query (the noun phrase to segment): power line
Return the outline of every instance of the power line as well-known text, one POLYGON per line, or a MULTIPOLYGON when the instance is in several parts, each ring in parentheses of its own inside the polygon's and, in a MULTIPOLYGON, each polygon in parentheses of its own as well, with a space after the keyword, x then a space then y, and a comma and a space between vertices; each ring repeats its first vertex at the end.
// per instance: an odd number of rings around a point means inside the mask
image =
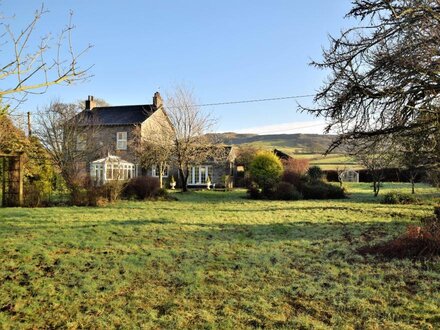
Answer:
MULTIPOLYGON (((229 105, 238 104, 255 103, 264 102, 277 101, 293 99, 306 98, 316 96, 313 94, 306 94, 302 95, 297 95, 291 96, 277 97, 269 98, 257 99, 243 100, 233 101, 229 101, 213 103, 207 103, 195 105, 195 106, 199 107, 216 106, 229 105)), ((9 116, 20 117, 25 116, 28 114, 9 114, 9 116)), ((32 112, 33 114, 37 114, 41 113, 40 111, 38 112, 32 112)))
POLYGON ((309 97, 313 97, 316 95, 312 94, 308 94, 304 95, 289 96, 281 97, 268 98, 260 99, 253 99, 249 100, 231 101, 214 103, 200 104, 195 106, 201 107, 208 106, 216 106, 227 105, 236 104, 253 103, 262 102, 275 101, 291 99, 305 98, 309 97))

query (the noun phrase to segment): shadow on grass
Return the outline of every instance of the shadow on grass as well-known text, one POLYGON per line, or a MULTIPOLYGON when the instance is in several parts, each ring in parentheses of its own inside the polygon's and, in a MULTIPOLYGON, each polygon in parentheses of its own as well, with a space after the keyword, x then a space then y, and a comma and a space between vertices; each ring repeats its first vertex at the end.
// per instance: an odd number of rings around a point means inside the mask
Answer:
MULTIPOLYGON (((248 197, 245 190, 236 190, 234 191, 223 192, 213 191, 190 191, 185 193, 179 192, 174 194, 177 198, 179 203, 185 203, 183 204, 198 202, 213 204, 223 204, 229 202, 269 202, 281 202, 278 200, 253 200, 248 197)), ((372 191, 367 190, 352 192, 348 189, 347 198, 337 199, 324 199, 318 200, 314 199, 310 199, 295 201, 287 201, 287 203, 291 203, 293 204, 304 201, 309 202, 328 202, 337 204, 344 203, 380 204, 385 194, 394 190, 388 189, 386 191, 382 191, 377 197, 374 196, 372 191)), ((431 199, 440 198, 440 193, 418 193, 414 196, 421 200, 422 204, 428 202, 428 204, 432 204, 431 199)), ((397 189, 396 191, 401 191, 397 189)))
MULTIPOLYGON (((14 236, 31 234, 43 237, 47 234, 63 235, 63 232, 68 233, 70 237, 75 237, 75 232, 80 235, 89 233, 92 228, 96 233, 96 238, 102 238, 116 232, 119 237, 127 236, 132 237, 134 229, 147 240, 158 236, 183 237, 187 244, 204 244, 204 242, 226 241, 230 243, 238 243, 245 242, 253 244, 268 242, 303 240, 326 242, 344 241, 349 242, 360 240, 367 241, 373 239, 401 233, 408 222, 403 221, 377 222, 372 221, 360 222, 324 221, 320 222, 304 221, 296 221, 284 223, 258 224, 202 223, 195 223, 177 222, 161 218, 150 220, 112 220, 97 222, 71 224, 62 226, 56 223, 52 225, 37 225, 30 223, 14 223, 10 222, 0 223, 0 239, 14 236)), ((90 236, 92 242, 95 238, 90 236)))
POLYGON ((34 232, 40 230, 57 230, 59 231, 68 230, 96 228, 102 230, 108 228, 111 226, 142 226, 155 225, 174 224, 175 222, 169 220, 163 219, 154 219, 152 220, 111 220, 98 222, 92 221, 87 222, 87 225, 83 222, 76 224, 68 224, 62 225, 55 223, 52 225, 46 225, 36 224, 33 222, 24 222, 26 221, 14 222, 11 221, 7 222, 0 222, 0 237, 4 234, 10 232, 34 232))

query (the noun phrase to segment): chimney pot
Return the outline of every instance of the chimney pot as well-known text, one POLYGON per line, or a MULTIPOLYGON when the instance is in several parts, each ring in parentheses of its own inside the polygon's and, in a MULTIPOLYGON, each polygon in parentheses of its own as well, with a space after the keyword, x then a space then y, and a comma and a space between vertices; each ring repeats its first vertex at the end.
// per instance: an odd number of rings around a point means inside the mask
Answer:
POLYGON ((153 98, 153 104, 156 109, 158 109, 163 106, 163 101, 159 92, 155 92, 153 98))
POLYGON ((89 110, 89 111, 93 109, 96 105, 95 100, 94 102, 94 97, 90 95, 89 95, 87 100, 85 102, 85 110, 89 110))

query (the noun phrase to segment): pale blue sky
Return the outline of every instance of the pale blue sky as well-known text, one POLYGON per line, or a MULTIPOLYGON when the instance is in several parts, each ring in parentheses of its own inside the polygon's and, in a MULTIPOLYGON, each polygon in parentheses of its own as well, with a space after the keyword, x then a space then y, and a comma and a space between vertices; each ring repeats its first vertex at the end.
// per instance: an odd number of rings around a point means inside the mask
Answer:
MULTIPOLYGON (((152 94, 158 89, 163 94, 177 83, 185 83, 193 88, 200 102, 207 103, 288 96, 314 93, 327 74, 309 66, 310 59, 320 59, 322 47, 328 45, 327 33, 338 34, 341 29, 351 24, 344 16, 351 6, 349 0, 264 1, 120 1, 51 0, 43 3, 50 12, 41 20, 38 32, 58 32, 67 22, 69 10, 73 10, 76 29, 73 35, 75 48, 79 50, 89 44, 95 45, 82 59, 81 66, 93 64, 91 81, 73 86, 52 88, 44 95, 30 96, 28 102, 22 106, 21 111, 33 111, 56 97, 66 102, 84 99, 89 95, 103 98, 113 105, 151 103, 152 94)), ((284 131, 294 133, 305 130, 290 129, 284 123, 296 123, 297 127, 313 126, 314 117, 298 113, 295 100, 245 104, 208 108, 219 120, 217 131, 247 131, 252 128, 278 133, 284 131)), ((0 10, 5 15, 17 14, 16 19, 11 22, 12 27, 17 29, 30 19, 34 11, 42 2, 23 0, 4 0, 0 5, 0 10)), ((310 104, 310 100, 304 99, 303 104, 310 104)))

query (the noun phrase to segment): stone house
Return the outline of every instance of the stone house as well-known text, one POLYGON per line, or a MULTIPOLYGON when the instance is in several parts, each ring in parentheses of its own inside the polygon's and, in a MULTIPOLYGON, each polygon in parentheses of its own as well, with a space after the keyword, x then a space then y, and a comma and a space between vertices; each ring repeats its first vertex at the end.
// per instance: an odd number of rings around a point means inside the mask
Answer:
MULTIPOLYGON (((91 177, 95 182, 102 183, 117 179, 127 180, 137 176, 147 175, 155 177, 159 176, 158 166, 154 165, 148 168, 142 167, 131 143, 136 136, 139 126, 141 134, 147 134, 152 130, 165 127, 172 128, 171 124, 167 117, 160 94, 156 92, 153 97, 153 104, 113 106, 96 106, 93 96, 89 96, 85 103, 85 109, 77 116, 94 117, 93 123, 88 125, 99 126, 94 137, 98 146, 97 151, 90 155, 86 165, 91 177)), ((190 168, 190 176, 188 180, 188 187, 206 186, 208 175, 214 185, 223 186, 225 176, 233 176, 235 158, 232 147, 225 146, 222 155, 208 160, 204 163, 190 168)), ((173 175, 178 182, 178 172, 172 165, 172 158, 165 171, 164 176, 165 181, 173 175)), ((85 137, 78 135, 77 140, 77 148, 86 148, 85 137)))
POLYGON ((220 146, 216 152, 212 153, 216 155, 208 158, 202 165, 192 166, 189 170, 189 174, 187 183, 188 187, 206 187, 206 183, 209 175, 210 182, 218 187, 225 187, 232 188, 235 176, 236 176, 236 163, 235 165, 236 153, 234 147, 230 146, 220 146))

